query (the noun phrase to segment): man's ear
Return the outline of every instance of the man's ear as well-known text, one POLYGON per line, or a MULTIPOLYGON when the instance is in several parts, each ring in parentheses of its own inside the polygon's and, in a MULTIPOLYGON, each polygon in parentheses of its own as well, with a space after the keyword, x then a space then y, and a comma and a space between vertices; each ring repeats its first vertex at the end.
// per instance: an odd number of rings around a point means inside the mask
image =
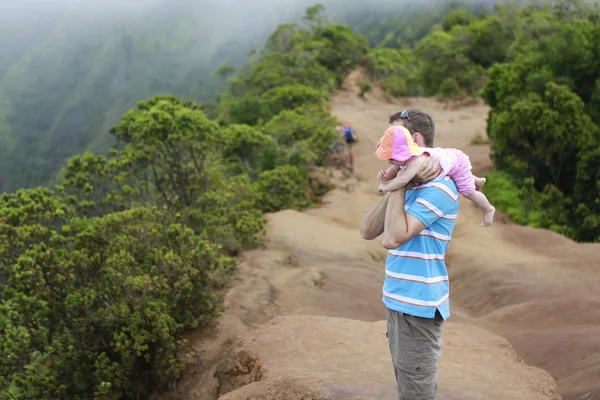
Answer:
POLYGON ((412 136, 413 139, 416 144, 421 147, 425 147, 424 138, 419 132, 415 132, 412 136))

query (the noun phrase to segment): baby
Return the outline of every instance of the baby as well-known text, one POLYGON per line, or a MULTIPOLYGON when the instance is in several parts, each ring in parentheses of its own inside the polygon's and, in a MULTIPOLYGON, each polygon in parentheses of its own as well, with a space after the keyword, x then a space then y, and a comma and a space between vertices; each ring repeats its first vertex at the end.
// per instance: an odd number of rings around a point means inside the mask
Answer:
POLYGON ((414 177, 428 157, 433 157, 438 160, 442 171, 436 180, 447 176, 453 179, 460 194, 467 198, 483 211, 482 226, 486 227, 492 224, 495 212, 495 208, 491 205, 485 195, 479 191, 487 179, 474 176, 471 172, 471 166, 468 156, 463 152, 457 149, 431 148, 421 148, 413 140, 408 130, 404 126, 395 125, 387 129, 377 145, 376 156, 382 160, 389 160, 391 164, 389 168, 379 172, 377 179, 390 182, 380 184, 378 188, 380 192, 394 191, 406 185, 414 177))

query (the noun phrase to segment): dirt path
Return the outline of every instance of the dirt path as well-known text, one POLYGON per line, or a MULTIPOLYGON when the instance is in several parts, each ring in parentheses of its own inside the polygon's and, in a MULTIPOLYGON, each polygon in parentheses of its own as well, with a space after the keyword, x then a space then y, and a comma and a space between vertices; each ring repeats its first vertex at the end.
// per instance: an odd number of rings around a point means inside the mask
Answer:
MULTIPOLYGON (((431 113, 438 129, 436 145, 461 147, 469 153, 476 168, 483 169, 490 167, 486 146, 469 146, 472 136, 484 133, 487 107, 477 105, 454 112, 429 99, 410 99, 391 105, 376 92, 359 100, 353 73, 345 85, 346 89, 332 97, 333 111, 341 120, 349 121, 358 132, 360 140, 354 147, 355 176, 345 176, 339 171, 327 171, 336 188, 325 196, 323 206, 303 212, 285 211, 268 215, 269 240, 265 247, 243 254, 240 275, 225 299, 228 308, 211 329, 189 333, 190 353, 185 377, 172 398, 214 400, 219 393, 222 400, 396 399, 394 378, 385 335, 385 311, 380 298, 385 254, 379 240, 363 241, 357 231, 364 215, 377 201, 375 174, 383 166, 373 155, 375 144, 387 126, 387 115, 406 107, 421 108, 431 113)), ((600 315, 592 294, 600 288, 598 277, 598 245, 579 245, 547 232, 503 224, 501 215, 492 227, 484 230, 478 223, 480 216, 465 199, 462 204, 449 256, 452 316, 446 326, 440 377, 440 399, 557 399, 555 381, 544 371, 524 364, 504 337, 509 338, 527 362, 546 368, 558 379, 565 398, 596 399, 582 395, 598 387, 600 315)))

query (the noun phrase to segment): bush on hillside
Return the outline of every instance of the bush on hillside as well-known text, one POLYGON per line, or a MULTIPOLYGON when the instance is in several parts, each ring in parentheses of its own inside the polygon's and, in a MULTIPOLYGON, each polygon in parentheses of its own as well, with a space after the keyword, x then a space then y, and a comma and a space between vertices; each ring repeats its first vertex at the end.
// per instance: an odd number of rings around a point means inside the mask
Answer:
POLYGON ((259 245, 265 232, 265 221, 261 213, 266 210, 260 200, 261 194, 253 184, 249 176, 241 173, 227 182, 223 182, 223 186, 200 195, 196 205, 183 213, 183 220, 201 236, 216 244, 219 249, 229 255, 235 255, 244 250, 250 249, 259 245))
POLYGON ((454 78, 446 78, 442 83, 439 90, 438 94, 440 98, 444 100, 457 99, 464 97, 464 94, 462 90, 459 85, 454 78))
POLYGON ((322 92, 305 85, 289 85, 271 89, 262 94, 262 97, 269 106, 269 110, 272 116, 279 114, 282 110, 288 110, 300 107, 306 105, 324 105, 325 100, 322 92))
POLYGON ((484 188, 484 193, 497 208, 502 210, 513 222, 538 228, 550 229, 565 235, 573 235, 573 229, 569 225, 569 221, 563 209, 572 206, 555 186, 549 185, 541 192, 535 189, 535 183, 532 178, 526 178, 522 183, 518 183, 511 175, 505 172, 491 172, 486 175, 487 182, 484 188))
POLYGON ((400 77, 396 76, 391 76, 380 79, 378 82, 383 91, 388 94, 394 97, 399 97, 404 96, 409 94, 407 88, 406 81, 400 77))
POLYGON ((370 57, 373 61, 372 74, 384 92, 392 96, 398 97, 408 95, 418 95, 420 91, 420 86, 417 80, 416 72, 418 66, 416 58, 412 51, 406 49, 400 50, 384 48, 378 48, 370 51, 370 57))
POLYGON ((220 134, 222 142, 220 149, 229 175, 234 176, 247 174, 252 179, 256 179, 262 171, 271 169, 276 166, 278 150, 277 144, 273 137, 264 133, 256 127, 246 125, 232 124, 220 130, 220 134))
POLYGON ((370 81, 366 80, 362 80, 360 83, 359 88, 360 89, 359 96, 362 97, 372 89, 372 84, 370 81))
POLYGON ((11 377, 8 389, 16 398, 23 397, 84 399, 93 393, 95 397, 121 398, 126 392, 146 397, 149 388, 135 383, 149 378, 159 384, 179 375, 183 367, 176 354, 182 343, 176 336, 184 330, 211 319, 219 310, 220 302, 215 290, 223 286, 235 265, 233 260, 218 256, 208 243, 180 224, 169 222, 162 213, 148 209, 133 209, 99 218, 75 218, 58 232, 35 224, 15 227, 0 224, 0 239, 8 246, 2 256, 0 275, 5 277, 7 285, 1 287, 3 332, 2 341, 3 376, 11 377))
POLYGON ((273 212, 285 209, 300 209, 309 205, 311 200, 309 180, 307 172, 299 167, 290 165, 279 167, 273 170, 263 172, 255 184, 255 188, 259 194, 259 201, 265 211, 269 212, 273 212))
POLYGON ((317 106, 306 106, 295 109, 283 111, 264 126, 263 131, 274 138, 279 145, 279 151, 276 165, 294 164, 292 165, 322 164, 331 145, 337 137, 334 130, 335 123, 325 110, 317 106))

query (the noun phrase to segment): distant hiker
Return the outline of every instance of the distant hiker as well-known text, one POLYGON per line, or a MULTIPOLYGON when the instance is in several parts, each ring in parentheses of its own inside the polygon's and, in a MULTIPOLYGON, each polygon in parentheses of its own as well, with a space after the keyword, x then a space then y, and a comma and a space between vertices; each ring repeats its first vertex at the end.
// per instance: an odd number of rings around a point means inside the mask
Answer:
POLYGON ((344 128, 342 132, 343 136, 344 142, 348 144, 351 144, 355 142, 355 132, 350 128, 349 124, 345 123, 343 128, 344 128))
MULTIPOLYGON (((448 177, 429 182, 440 174, 440 162, 430 156, 422 165, 412 180, 421 184, 408 190, 406 186, 384 194, 379 203, 365 216, 361 229, 361 236, 367 240, 373 240, 383 234, 383 245, 388 251, 383 288, 383 302, 386 307, 387 319, 387 335, 397 383, 399 400, 434 400, 438 390, 438 363, 442 353, 444 323, 450 315, 449 300, 449 285, 445 257, 456 221, 460 201, 456 184, 448 177)), ((419 110, 405 110, 390 117, 389 124, 403 126, 410 132, 415 143, 423 147, 433 147, 435 126, 429 114, 419 110)), ((391 152, 389 141, 381 141, 381 152, 391 152)), ((391 159, 390 163, 400 166, 401 162, 391 159)))
POLYGON ((387 129, 378 144, 376 154, 379 159, 387 161, 394 160, 398 163, 391 164, 387 169, 379 172, 378 179, 390 182, 380 184, 378 188, 380 192, 394 191, 405 186, 414 176, 428 157, 434 157, 440 162, 441 172, 437 179, 441 179, 447 176, 453 179, 458 189, 459 193, 468 199, 481 209, 483 214, 481 225, 486 227, 492 224, 495 210, 486 197, 480 190, 486 182, 485 178, 474 176, 471 172, 472 167, 468 156, 460 150, 454 149, 419 147, 413 140, 408 129, 403 126, 393 125, 387 129))
POLYGON ((350 163, 350 169, 354 168, 353 167, 353 158, 351 146, 356 142, 356 134, 354 130, 350 126, 347 122, 343 126, 342 134, 342 138, 344 142, 344 153, 345 157, 350 163))

